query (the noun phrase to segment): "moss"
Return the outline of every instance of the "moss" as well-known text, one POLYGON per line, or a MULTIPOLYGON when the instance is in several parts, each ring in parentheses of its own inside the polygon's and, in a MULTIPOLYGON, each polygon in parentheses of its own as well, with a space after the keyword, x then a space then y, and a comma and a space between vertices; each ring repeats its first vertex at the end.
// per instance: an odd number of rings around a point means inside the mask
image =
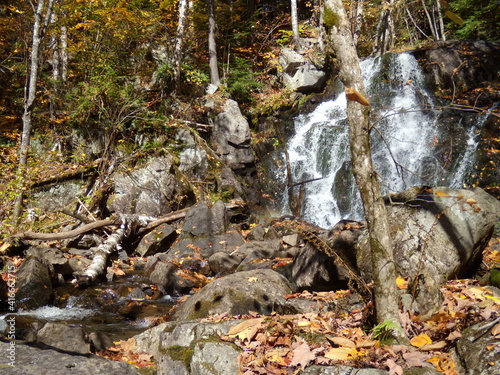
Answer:
POLYGON ((191 362, 194 352, 194 348, 190 347, 181 346, 177 345, 174 345, 167 348, 166 352, 172 359, 173 360, 182 362, 189 371, 190 367, 191 362))
POLYGON ((323 21, 325 25, 328 29, 334 26, 338 26, 340 21, 338 15, 335 11, 328 7, 325 7, 324 12, 324 19, 323 21))

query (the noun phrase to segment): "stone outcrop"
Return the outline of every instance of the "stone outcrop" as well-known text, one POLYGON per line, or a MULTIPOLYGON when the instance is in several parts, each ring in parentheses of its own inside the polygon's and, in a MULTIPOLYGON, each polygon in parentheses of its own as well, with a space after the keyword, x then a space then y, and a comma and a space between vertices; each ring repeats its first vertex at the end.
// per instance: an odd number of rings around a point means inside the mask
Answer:
POLYGON ((325 88, 327 75, 321 68, 316 66, 313 62, 304 55, 297 52, 289 48, 283 48, 280 53, 278 62, 280 66, 279 76, 284 86, 288 89, 303 93, 320 92, 325 88))
POLYGON ((194 196, 191 189, 176 176, 176 167, 173 156, 159 157, 151 160, 146 166, 138 168, 126 173, 118 172, 113 174, 114 188, 114 192, 109 199, 106 207, 112 212, 128 214, 138 214, 156 217, 160 217, 170 212, 183 207, 187 204, 193 202, 194 196))
POLYGON ((237 172, 242 172, 249 168, 253 168, 255 160, 252 149, 250 144, 251 138, 250 130, 248 122, 242 115, 237 102, 229 99, 224 104, 223 112, 219 113, 215 118, 212 136, 212 143, 215 145, 217 153, 221 156, 222 161, 233 170, 237 172))

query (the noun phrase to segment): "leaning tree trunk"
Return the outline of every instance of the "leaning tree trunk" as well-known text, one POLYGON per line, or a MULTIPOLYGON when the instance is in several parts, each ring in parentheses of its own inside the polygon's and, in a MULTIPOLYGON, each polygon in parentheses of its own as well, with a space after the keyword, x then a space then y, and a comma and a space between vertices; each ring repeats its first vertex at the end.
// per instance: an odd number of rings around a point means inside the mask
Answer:
MULTIPOLYGON (((381 323, 388 320, 399 326, 398 290, 396 284, 396 272, 389 229, 387 212, 371 157, 370 142, 369 104, 365 97, 365 91, 359 61, 346 12, 341 0, 326 0, 325 11, 333 15, 332 19, 337 20, 330 28, 330 41, 339 61, 340 69, 339 76, 345 87, 348 104, 348 119, 352 169, 361 195, 368 227, 373 268, 375 308, 377 321, 381 323)), ((401 329, 397 334, 401 342, 405 339, 404 334, 401 329)))
POLYGON ((13 221, 16 225, 20 216, 25 179, 28 152, 30 143, 32 124, 32 116, 36 94, 36 90, 38 74, 40 50, 43 38, 51 18, 52 10, 53 0, 48 0, 47 5, 45 0, 38 0, 34 15, 32 43, 30 58, 30 68, 27 76, 25 90, 24 109, 22 117, 23 128, 21 141, 19 149, 19 160, 18 173, 20 181, 19 188, 14 204, 13 221))

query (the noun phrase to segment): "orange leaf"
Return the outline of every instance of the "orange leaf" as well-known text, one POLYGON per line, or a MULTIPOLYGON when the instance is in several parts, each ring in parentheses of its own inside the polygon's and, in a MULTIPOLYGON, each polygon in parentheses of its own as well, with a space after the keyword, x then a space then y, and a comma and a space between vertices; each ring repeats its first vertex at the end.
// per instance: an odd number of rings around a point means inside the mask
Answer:
POLYGON ((411 345, 420 348, 424 346, 432 343, 432 341, 428 335, 426 334, 420 334, 420 335, 413 337, 410 341, 411 345))

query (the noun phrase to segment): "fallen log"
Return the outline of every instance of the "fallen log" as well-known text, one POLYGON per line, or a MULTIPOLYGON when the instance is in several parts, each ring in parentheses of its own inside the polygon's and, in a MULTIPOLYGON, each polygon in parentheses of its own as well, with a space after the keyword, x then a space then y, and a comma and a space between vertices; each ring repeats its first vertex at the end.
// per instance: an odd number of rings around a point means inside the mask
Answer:
POLYGON ((95 221, 73 230, 65 232, 49 233, 41 233, 29 231, 17 234, 13 236, 21 239, 32 240, 58 240, 72 238, 77 236, 88 232, 94 229, 112 225, 116 225, 120 223, 120 220, 115 218, 109 218, 107 219, 95 221))

